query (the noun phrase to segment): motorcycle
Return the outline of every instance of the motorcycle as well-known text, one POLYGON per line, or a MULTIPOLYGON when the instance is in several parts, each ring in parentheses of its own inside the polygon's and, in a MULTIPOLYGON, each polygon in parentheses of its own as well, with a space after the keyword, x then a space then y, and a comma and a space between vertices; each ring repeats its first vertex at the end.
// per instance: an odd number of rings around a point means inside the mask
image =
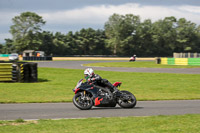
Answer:
MULTIPOLYGON (((81 79, 73 90, 75 94, 75 95, 73 98, 73 104, 78 108, 82 110, 88 110, 92 108, 93 106, 98 107, 114 107, 118 104, 120 107, 125 108, 134 108, 137 102, 136 98, 131 92, 127 91, 117 91, 116 93, 112 93, 110 90, 100 86, 91 83, 85 82, 83 82, 83 79, 81 79)), ((116 87, 120 87, 122 83, 120 82, 115 82, 113 85, 116 87)))

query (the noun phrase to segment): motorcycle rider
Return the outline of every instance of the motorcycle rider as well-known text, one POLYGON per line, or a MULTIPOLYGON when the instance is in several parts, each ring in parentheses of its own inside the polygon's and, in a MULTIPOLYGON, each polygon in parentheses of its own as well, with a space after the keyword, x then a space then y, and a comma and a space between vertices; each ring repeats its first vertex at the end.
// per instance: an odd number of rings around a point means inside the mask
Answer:
POLYGON ((87 68, 86 70, 85 68, 84 75, 84 76, 86 80, 88 83, 92 83, 98 85, 102 87, 108 88, 111 92, 116 93, 118 90, 115 86, 110 83, 107 79, 103 79, 97 74, 95 74, 93 69, 91 68, 87 68))

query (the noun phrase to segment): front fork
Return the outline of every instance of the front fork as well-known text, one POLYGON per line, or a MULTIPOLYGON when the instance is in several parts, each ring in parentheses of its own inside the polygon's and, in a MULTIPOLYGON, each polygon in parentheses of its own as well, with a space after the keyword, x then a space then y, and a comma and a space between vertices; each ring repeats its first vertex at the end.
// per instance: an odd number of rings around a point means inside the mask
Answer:
POLYGON ((87 91, 83 91, 83 93, 81 93, 81 99, 84 100, 89 100, 89 97, 87 93, 85 92, 87 91))
POLYGON ((84 99, 86 96, 86 91, 83 91, 81 94, 82 99, 84 99))

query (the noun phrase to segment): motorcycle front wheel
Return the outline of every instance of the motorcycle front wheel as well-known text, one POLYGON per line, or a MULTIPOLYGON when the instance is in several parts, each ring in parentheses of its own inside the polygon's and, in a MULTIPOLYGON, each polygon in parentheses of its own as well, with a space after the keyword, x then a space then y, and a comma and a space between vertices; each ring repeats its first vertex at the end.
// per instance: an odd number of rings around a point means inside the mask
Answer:
POLYGON ((118 99, 118 105, 123 108, 131 108, 135 107, 135 106, 137 102, 136 98, 131 92, 127 91, 120 91, 120 97, 118 99))
POLYGON ((83 95, 85 94, 82 92, 80 92, 76 94, 75 95, 73 98, 73 104, 78 108, 82 110, 88 110, 92 108, 93 104, 92 98, 87 94, 83 95))

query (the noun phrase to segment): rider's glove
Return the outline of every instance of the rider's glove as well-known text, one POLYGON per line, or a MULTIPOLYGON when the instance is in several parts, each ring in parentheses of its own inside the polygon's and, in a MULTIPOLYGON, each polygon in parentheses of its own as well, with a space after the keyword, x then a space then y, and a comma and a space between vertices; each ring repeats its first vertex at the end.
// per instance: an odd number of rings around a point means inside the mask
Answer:
POLYGON ((88 82, 91 82, 95 80, 95 78, 88 78, 88 82))

